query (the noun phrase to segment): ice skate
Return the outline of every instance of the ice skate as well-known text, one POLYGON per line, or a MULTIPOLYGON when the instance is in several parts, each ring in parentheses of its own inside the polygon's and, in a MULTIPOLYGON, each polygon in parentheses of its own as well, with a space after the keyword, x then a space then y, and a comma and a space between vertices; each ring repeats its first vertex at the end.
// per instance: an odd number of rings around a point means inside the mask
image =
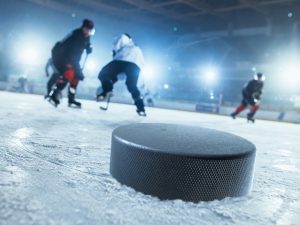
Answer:
POLYGON ((77 108, 81 108, 81 103, 75 100, 75 96, 76 90, 75 88, 69 87, 68 98, 68 106, 70 107, 77 108))
POLYGON ((71 107, 77 108, 81 108, 81 103, 77 101, 74 99, 69 99, 68 102, 68 106, 71 107))
POLYGON ((237 116, 236 112, 231 113, 230 115, 232 119, 236 119, 236 114, 237 116))
POLYGON ((55 90, 52 90, 48 96, 48 102, 54 106, 57 107, 60 103, 59 99, 57 97, 59 96, 59 92, 61 92, 57 89, 53 89, 55 90))
POLYGON ((55 107, 57 107, 60 103, 60 101, 55 98, 54 98, 51 96, 48 100, 48 102, 54 106, 55 107))
POLYGON ((247 116, 247 122, 250 123, 255 123, 255 119, 251 116, 247 116))
POLYGON ((147 116, 145 110, 142 109, 142 110, 137 109, 136 111, 140 117, 141 116, 146 117, 147 116))

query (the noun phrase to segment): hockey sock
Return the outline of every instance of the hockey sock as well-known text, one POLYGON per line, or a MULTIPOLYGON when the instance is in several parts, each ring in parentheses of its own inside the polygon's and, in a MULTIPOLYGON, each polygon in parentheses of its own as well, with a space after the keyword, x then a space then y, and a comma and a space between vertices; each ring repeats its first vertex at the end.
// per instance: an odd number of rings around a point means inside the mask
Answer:
POLYGON ((256 105, 253 105, 249 114, 248 115, 249 117, 253 117, 256 112, 259 108, 259 104, 254 104, 256 105))
POLYGON ((246 107, 242 104, 240 105, 236 108, 235 113, 236 115, 243 111, 246 107))

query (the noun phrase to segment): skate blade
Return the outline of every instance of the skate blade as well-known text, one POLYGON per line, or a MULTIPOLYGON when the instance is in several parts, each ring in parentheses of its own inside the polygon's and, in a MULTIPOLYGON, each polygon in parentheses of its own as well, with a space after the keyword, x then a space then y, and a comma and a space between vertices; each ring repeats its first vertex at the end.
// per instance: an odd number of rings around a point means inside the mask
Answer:
POLYGON ((73 108, 81 109, 81 105, 72 104, 68 104, 68 107, 73 108))
POLYGON ((255 120, 253 119, 247 119, 247 122, 250 123, 255 123, 255 120))
POLYGON ((52 99, 48 99, 48 102, 52 105, 57 108, 58 103, 57 105, 52 99))
POLYGON ((137 112, 138 115, 144 117, 146 117, 148 115, 144 112, 137 112))

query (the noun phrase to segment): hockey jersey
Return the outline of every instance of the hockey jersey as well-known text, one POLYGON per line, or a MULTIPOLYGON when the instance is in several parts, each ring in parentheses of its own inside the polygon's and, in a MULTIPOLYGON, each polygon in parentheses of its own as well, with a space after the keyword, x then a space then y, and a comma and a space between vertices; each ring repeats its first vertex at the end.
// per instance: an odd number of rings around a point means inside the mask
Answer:
POLYGON ((81 28, 78 28, 61 41, 56 43, 52 50, 52 58, 56 67, 59 69, 62 65, 71 64, 73 67, 75 71, 76 76, 81 76, 80 60, 83 52, 86 49, 90 46, 90 38, 84 36, 82 31, 81 28))
POLYGON ((131 38, 124 34, 120 35, 121 36, 116 37, 113 43, 113 60, 118 60, 130 62, 136 64, 141 70, 144 64, 144 59, 143 54, 140 48, 136 45, 135 44, 131 38))
POLYGON ((243 89, 243 91, 246 95, 250 96, 257 95, 255 96, 260 96, 262 94, 263 86, 264 85, 263 81, 259 81, 254 79, 252 80, 251 80, 247 83, 245 85, 243 89))

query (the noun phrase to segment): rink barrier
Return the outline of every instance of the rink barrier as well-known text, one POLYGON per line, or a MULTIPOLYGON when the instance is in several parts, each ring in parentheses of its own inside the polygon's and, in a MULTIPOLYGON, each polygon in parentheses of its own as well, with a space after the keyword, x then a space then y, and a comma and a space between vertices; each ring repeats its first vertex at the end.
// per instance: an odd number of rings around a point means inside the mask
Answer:
MULTIPOLYGON (((154 107, 168 109, 177 110, 181 110, 193 112, 217 114, 221 115, 228 116, 236 109, 234 107, 212 104, 203 103, 199 104, 200 103, 182 102, 174 101, 158 100, 154 99, 154 107)), ((262 109, 259 109, 255 116, 258 119, 269 120, 274 121, 285 122, 296 123, 300 123, 300 109, 291 110, 285 111, 274 111, 262 109)), ((133 104, 131 98, 114 96, 112 102, 128 104, 133 104)), ((246 117, 246 115, 250 109, 248 108, 242 112, 238 117, 246 117)))
MULTIPOLYGON (((154 107, 169 109, 181 110, 195 112, 213 113, 214 114, 225 115, 227 116, 234 111, 235 107, 223 106, 216 106, 215 104, 211 104, 211 106, 207 106, 202 103, 180 102, 172 100, 173 101, 160 100, 154 99, 154 107)), ((267 120, 283 122, 300 123, 300 107, 299 109, 284 111, 273 111, 261 109, 257 112, 255 117, 258 119, 262 119, 267 120)), ((132 99, 129 97, 120 96, 116 95, 111 101, 111 102, 127 104, 133 104, 132 99)), ((45 86, 35 86, 32 93, 36 94, 45 95, 45 86)), ((0 82, 0 90, 7 90, 7 82, 0 82)), ((86 96, 81 94, 79 89, 78 98, 82 98, 91 99, 90 95, 86 96)), ((242 117, 246 117, 246 113, 247 113, 249 109, 243 112, 238 116, 242 117)))
POLYGON ((169 124, 142 123, 122 126, 115 129, 112 134, 112 140, 110 164, 110 174, 121 183, 131 187, 138 191, 148 195, 156 196, 163 200, 168 200, 179 199, 192 202, 207 201, 229 197, 237 197, 249 194, 251 190, 254 170, 255 154, 256 150, 254 145, 248 141, 242 138, 231 134, 210 129, 189 126, 169 124))

